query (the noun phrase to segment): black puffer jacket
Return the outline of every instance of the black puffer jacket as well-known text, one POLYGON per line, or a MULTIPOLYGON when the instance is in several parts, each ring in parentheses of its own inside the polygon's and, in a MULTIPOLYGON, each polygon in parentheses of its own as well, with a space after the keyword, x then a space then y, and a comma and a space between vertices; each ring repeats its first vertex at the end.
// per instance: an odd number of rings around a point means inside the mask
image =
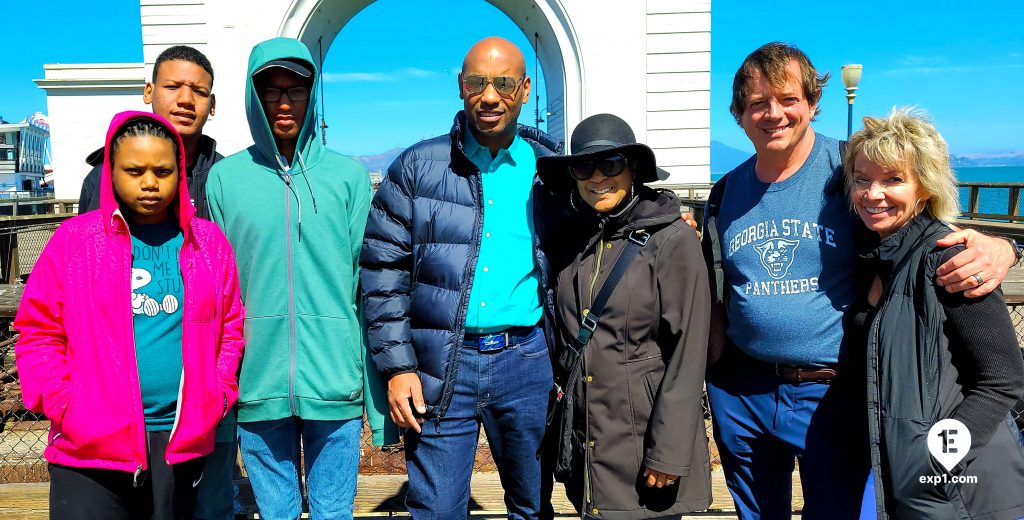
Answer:
MULTIPOLYGON (((939 420, 957 416, 957 410, 970 395, 1003 402, 1007 411, 1022 391, 1021 363, 1015 344, 1001 344, 1009 371, 1017 374, 1005 389, 977 379, 980 370, 964 352, 963 335, 948 320, 936 292, 935 275, 943 250, 934 248, 935 240, 951 233, 951 228, 924 213, 863 255, 865 266, 871 266, 883 282, 883 289, 867 333, 867 392, 871 463, 874 471, 878 518, 937 519, 1016 519, 1024 516, 1024 452, 1015 426, 1007 414, 987 440, 975 430, 973 447, 962 445, 957 449, 970 449, 966 456, 951 472, 954 476, 977 476, 977 483, 959 484, 922 481, 922 477, 941 477, 945 472, 929 454, 928 441, 930 428, 939 420)), ((980 327, 1003 327, 1008 337, 1013 338, 1010 320, 1005 314, 976 324, 980 327)), ((1006 312, 1000 296, 1000 312, 1006 312)))
MULTIPOLYGON (((451 133, 418 143, 402 153, 389 168, 372 202, 360 259, 362 287, 369 345, 377 368, 385 377, 413 370, 419 374, 429 415, 443 416, 453 393, 454 369, 464 333, 466 312, 480 246, 482 223, 482 185, 479 170, 463 152, 462 135, 467 129, 464 112, 458 112, 451 133)), ((541 269, 542 302, 547 302, 547 261, 540 247, 549 219, 542 217, 550 205, 550 195, 535 176, 533 198, 537 234, 534 238, 535 261, 541 269)), ((532 146, 537 157, 561 153, 562 144, 534 128, 518 125, 519 135, 532 146)), ((546 316, 550 316, 550 306, 546 305, 546 316)))
POLYGON ((566 487, 569 498, 586 518, 617 519, 651 518, 706 509, 711 503, 709 452, 701 401, 706 360, 709 319, 709 292, 706 272, 697 235, 680 219, 678 199, 673 193, 640 186, 635 204, 614 217, 598 216, 576 196, 574 204, 582 214, 573 234, 567 234, 559 260, 568 258, 557 277, 556 324, 559 350, 578 334, 582 312, 590 306, 634 230, 642 229, 652 235, 614 289, 585 352, 581 377, 568 388, 574 393, 573 470, 566 487), (660 489, 647 487, 643 482, 643 467, 682 477, 677 484, 660 489))

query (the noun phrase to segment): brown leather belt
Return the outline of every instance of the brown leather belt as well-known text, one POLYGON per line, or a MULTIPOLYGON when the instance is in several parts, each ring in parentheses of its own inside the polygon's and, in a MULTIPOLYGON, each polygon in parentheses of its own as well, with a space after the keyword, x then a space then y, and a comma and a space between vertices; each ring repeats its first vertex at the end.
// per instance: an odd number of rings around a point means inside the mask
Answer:
POLYGON ((776 375, 785 381, 791 383, 831 381, 837 377, 837 372, 834 368, 812 367, 805 368, 775 364, 775 371, 776 375))

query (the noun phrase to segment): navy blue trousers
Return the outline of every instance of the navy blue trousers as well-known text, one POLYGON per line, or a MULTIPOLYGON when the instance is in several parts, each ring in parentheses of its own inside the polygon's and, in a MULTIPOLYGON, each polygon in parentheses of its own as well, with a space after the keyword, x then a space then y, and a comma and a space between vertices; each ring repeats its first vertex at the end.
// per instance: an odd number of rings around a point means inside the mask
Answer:
POLYGON ((858 518, 869 466, 867 447, 863 370, 838 368, 839 378, 826 382, 787 383, 775 375, 774 366, 751 358, 730 347, 725 356, 708 371, 707 388, 713 417, 714 437, 719 449, 728 486, 740 519, 789 519, 792 511, 792 476, 794 461, 798 460, 804 499, 803 516, 804 520, 858 518))

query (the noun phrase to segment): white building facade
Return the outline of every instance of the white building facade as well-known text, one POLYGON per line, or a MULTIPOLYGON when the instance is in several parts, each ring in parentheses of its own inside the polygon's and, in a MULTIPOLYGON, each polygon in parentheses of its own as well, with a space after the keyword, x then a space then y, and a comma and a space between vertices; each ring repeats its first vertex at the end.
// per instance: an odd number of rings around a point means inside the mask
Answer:
POLYGON ((45 175, 44 168, 46 164, 46 143, 50 133, 45 124, 31 118, 19 123, 0 123, 0 192, 35 191, 40 190, 45 175))
MULTIPOLYGON (((532 42, 537 34, 537 53, 546 81, 545 99, 564 99, 564 107, 548 117, 548 132, 566 140, 576 124, 588 115, 609 111, 626 119, 637 132, 637 138, 654 148, 660 165, 671 173, 669 183, 707 182, 710 174, 710 0, 486 0, 508 16, 532 42)), ((140 0, 144 64, 45 65, 45 78, 35 82, 47 92, 57 198, 77 198, 82 180, 89 169, 83 159, 101 143, 111 116, 122 110, 147 108, 142 101, 142 90, 159 53, 170 45, 192 45, 206 54, 216 69, 217 112, 203 130, 218 140, 218 151, 226 155, 252 144, 244 113, 243 98, 248 54, 254 44, 276 36, 296 37, 308 45, 314 56, 326 51, 347 22, 374 0, 253 0, 243 3, 230 0, 140 0)))

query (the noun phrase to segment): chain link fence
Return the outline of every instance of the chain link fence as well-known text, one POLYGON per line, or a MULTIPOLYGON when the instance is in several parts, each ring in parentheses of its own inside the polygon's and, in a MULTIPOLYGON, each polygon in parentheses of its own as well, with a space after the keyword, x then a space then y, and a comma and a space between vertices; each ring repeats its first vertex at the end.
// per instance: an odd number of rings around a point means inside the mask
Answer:
POLYGON ((35 414, 26 410, 21 399, 21 394, 14 357, 14 334, 10 329, 8 319, 2 325, 0 332, 0 390, 0 484, 19 482, 40 482, 48 480, 47 472, 43 452, 47 445, 49 422, 40 414, 35 414))
POLYGON ((53 234, 59 224, 55 223, 8 229, 3 231, 9 233, 13 232, 17 235, 18 271, 22 279, 27 278, 49 239, 53 234))

